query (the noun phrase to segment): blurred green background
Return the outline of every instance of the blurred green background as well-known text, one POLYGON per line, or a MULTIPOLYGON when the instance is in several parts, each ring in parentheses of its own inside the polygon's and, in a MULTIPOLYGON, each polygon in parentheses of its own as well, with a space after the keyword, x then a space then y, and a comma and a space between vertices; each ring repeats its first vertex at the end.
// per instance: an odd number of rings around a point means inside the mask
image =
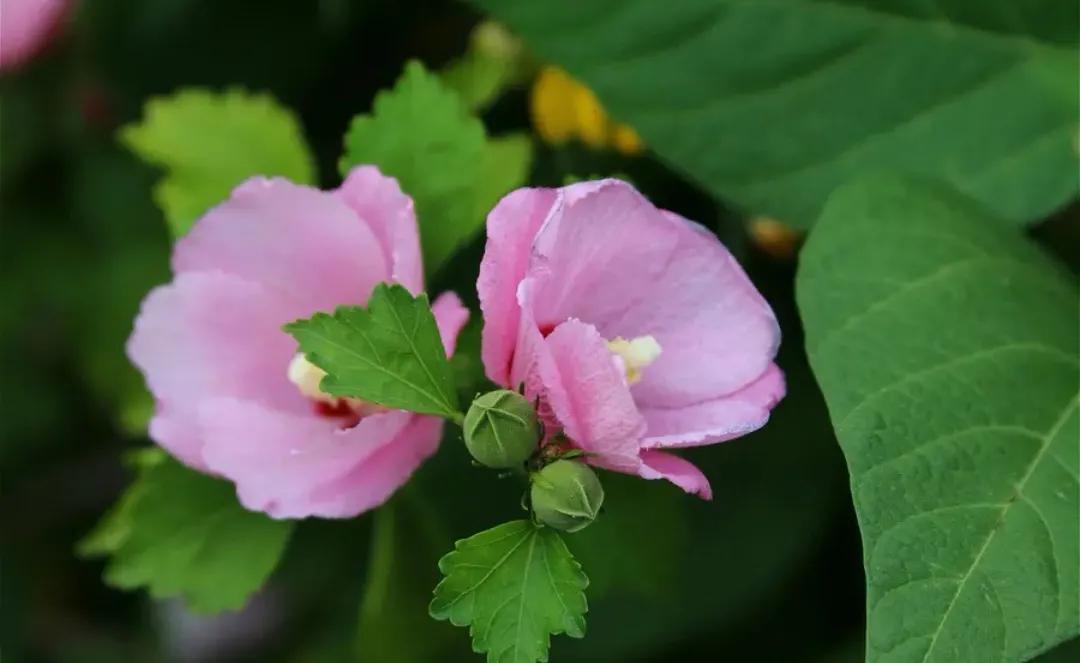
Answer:
MULTIPOLYGON (((207 619, 190 615, 179 602, 154 603, 146 594, 117 592, 101 583, 102 562, 77 559, 74 548, 131 479, 121 461, 125 450, 148 444, 143 431, 151 403, 122 349, 139 302, 150 287, 168 280, 169 233, 150 193, 158 174, 116 143, 116 128, 137 119, 147 98, 190 86, 266 91, 297 112, 318 161, 321 186, 334 187, 343 134, 351 117, 368 109, 377 90, 391 86, 410 57, 436 70, 465 52, 470 31, 481 17, 461 3, 436 1, 265 0, 259 3, 215 0, 88 0, 82 3, 44 54, 16 72, 0 74, 0 271, 2 278, 0 401, 3 542, 0 610, 5 661, 473 661, 465 632, 428 619, 425 604, 436 579, 435 562, 454 540, 517 514, 520 486, 472 468, 454 434, 385 509, 347 522, 303 521, 270 585, 241 612, 207 619), (374 576, 391 579, 383 592, 368 582, 374 576)), ((548 147, 537 141, 530 183, 557 186, 570 177, 623 173, 657 203, 710 226, 733 250, 779 314, 785 337, 780 359, 791 390, 765 431, 690 454, 714 482, 713 502, 693 501, 672 486, 605 474, 609 507, 597 525, 567 541, 591 577, 588 636, 583 642, 556 637, 551 653, 555 661, 860 660, 864 588, 859 541, 841 456, 805 358, 792 293, 794 261, 771 257, 749 241, 743 220, 654 160, 576 146, 548 147)), ((475 307, 475 276, 484 241, 478 237, 428 282, 432 293, 453 288, 475 307)), ((527 84, 504 93, 482 116, 492 133, 530 129, 527 84)), ((465 373, 476 374, 477 326, 465 351, 457 363, 465 373)))

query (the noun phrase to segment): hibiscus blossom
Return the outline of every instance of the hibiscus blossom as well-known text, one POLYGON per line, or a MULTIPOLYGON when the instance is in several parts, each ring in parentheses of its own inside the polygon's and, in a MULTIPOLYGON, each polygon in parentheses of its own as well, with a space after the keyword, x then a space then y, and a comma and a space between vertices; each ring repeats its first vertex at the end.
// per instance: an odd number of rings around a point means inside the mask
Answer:
POLYGON ((653 479, 664 478, 706 499, 711 497, 710 483, 698 467, 666 450, 726 441, 762 427, 784 392, 783 374, 773 362, 781 336, 772 311, 725 247, 709 231, 672 213, 656 208, 631 186, 615 179, 551 189, 520 189, 505 197, 488 216, 488 238, 477 287, 484 316, 483 359, 488 378, 508 388, 524 387, 527 398, 538 401, 548 431, 560 431, 596 466, 653 479))
MULTIPOLYGON (((157 402, 149 436, 189 467, 233 481, 244 506, 277 517, 350 517, 383 503, 437 447, 442 427, 441 419, 325 395, 318 387, 322 372, 297 353, 297 342, 282 330, 282 324, 342 305, 363 305, 377 283, 394 280, 415 293, 423 288, 421 255, 413 204, 394 181, 368 166, 354 169, 338 190, 326 192, 279 179, 254 178, 237 187, 228 200, 207 212, 175 246, 172 261, 174 281, 149 293, 128 343, 128 355, 141 370, 157 402)), ((432 307, 448 353, 468 314, 454 294, 445 294, 432 307)))
POLYGON ((0 0, 0 70, 9 70, 17 68, 37 55, 56 34, 71 5, 71 0, 0 0))

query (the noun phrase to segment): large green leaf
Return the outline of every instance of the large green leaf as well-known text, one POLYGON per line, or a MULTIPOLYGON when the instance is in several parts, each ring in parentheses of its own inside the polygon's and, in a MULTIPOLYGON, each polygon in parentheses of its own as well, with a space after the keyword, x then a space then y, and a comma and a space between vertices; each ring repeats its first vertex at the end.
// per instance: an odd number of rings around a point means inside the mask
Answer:
POLYGON ((661 4, 650 0, 473 0, 519 31, 540 56, 564 66, 594 89, 614 116, 633 125, 657 154, 720 195, 755 213, 771 215, 798 225, 810 225, 831 189, 865 170, 897 170, 942 178, 1017 223, 1041 217, 1076 194, 1077 62, 1078 4, 1062 0, 689 0, 661 4))
POLYGON ((1026 658, 1080 632, 1080 504, 1077 475, 1080 468, 1080 415, 1078 411, 1078 295, 1076 285, 1024 239, 966 199, 932 185, 879 178, 841 189, 830 199, 802 255, 797 297, 806 327, 808 352, 849 466, 853 496, 862 531, 867 579, 868 661, 996 661, 1026 658))

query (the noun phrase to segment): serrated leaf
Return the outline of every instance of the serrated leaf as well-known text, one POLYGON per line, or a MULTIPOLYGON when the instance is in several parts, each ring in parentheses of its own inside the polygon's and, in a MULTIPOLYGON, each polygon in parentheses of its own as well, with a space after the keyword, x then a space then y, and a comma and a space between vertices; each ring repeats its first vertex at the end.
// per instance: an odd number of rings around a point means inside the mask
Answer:
POLYGON ((506 523, 457 542, 454 551, 440 559, 439 568, 445 577, 436 588, 429 610, 434 618, 449 621, 458 626, 470 626, 474 650, 486 654, 491 663, 531 663, 548 660, 550 635, 563 633, 576 638, 584 637, 587 605, 584 593, 588 580, 556 531, 520 520, 506 523))
POLYGON ((801 256, 797 291, 811 364, 824 393, 850 471, 852 491, 862 533, 867 581, 867 661, 1008 661, 1024 659, 1080 632, 1080 488, 1077 477, 1080 461, 1078 294, 1074 283, 1023 237, 961 196, 931 185, 895 179, 877 179, 843 188, 830 199, 801 256))
POLYGON ((448 359, 433 315, 425 294, 414 297, 402 286, 383 283, 375 287, 367 307, 341 307, 332 314, 318 313, 309 319, 296 321, 285 326, 286 331, 295 337, 308 360, 327 372, 319 387, 327 394, 360 399, 388 407, 460 420, 457 396, 448 359))
POLYGON ((830 190, 866 170, 896 170, 943 179, 1018 224, 1040 218, 1076 195, 1077 148, 1078 4, 1056 0, 947 0, 938 2, 781 0, 692 0, 663 4, 648 0, 552 0, 472 0, 518 32, 539 56, 558 64, 591 87, 614 117, 633 126, 655 153, 717 194, 749 211, 805 227, 813 222, 830 190))
POLYGON ((463 244, 481 229, 493 196, 490 166, 495 158, 503 168, 495 198, 521 184, 528 167, 529 152, 491 147, 481 122, 471 114, 462 99, 416 61, 411 61, 392 90, 380 92, 376 97, 372 114, 356 116, 345 138, 345 149, 339 165, 343 174, 359 164, 375 164, 383 173, 397 178, 403 189, 415 201, 426 268, 432 274, 463 244), (524 163, 506 161, 509 156, 524 159, 524 163))
POLYGON ((113 554, 105 572, 105 582, 123 589, 147 588, 154 598, 183 597, 193 611, 207 613, 240 608, 252 593, 261 587, 276 565, 292 530, 293 522, 273 520, 263 514, 247 511, 237 501, 234 487, 227 482, 200 474, 169 458, 148 455, 146 460, 138 462, 140 475, 99 527, 80 544, 80 553, 86 555, 113 554))
POLYGON ((167 172, 154 191, 155 200, 165 213, 168 224, 175 238, 185 234, 195 220, 212 206, 224 200, 235 186, 253 175, 282 176, 300 184, 311 184, 314 180, 313 162, 296 117, 268 95, 254 94, 235 89, 221 93, 189 88, 168 97, 154 98, 147 103, 143 119, 122 129, 119 135, 122 141, 146 161, 162 167, 167 172))

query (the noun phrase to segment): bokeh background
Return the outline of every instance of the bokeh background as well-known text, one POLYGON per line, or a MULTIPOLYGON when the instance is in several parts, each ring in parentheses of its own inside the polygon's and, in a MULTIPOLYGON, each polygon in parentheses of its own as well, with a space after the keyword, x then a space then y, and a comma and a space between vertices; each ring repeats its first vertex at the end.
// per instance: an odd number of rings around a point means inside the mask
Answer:
MULTIPOLYGON (((122 593, 101 583, 102 561, 76 557, 75 546, 131 480, 122 460, 125 451, 150 444, 143 433, 151 402, 122 351, 140 300, 150 287, 168 280, 169 233, 150 192, 159 174, 116 141, 116 129, 139 118, 147 99, 189 86, 268 92, 296 112, 317 158, 321 186, 335 187, 343 134, 352 116, 369 110, 376 91, 391 87, 410 57, 436 71, 462 55, 481 16, 462 3, 436 0, 377 2, 366 0, 84 0, 65 16, 49 45, 30 62, 0 74, 0 348, 2 575, 0 582, 1 653, 6 661, 473 661, 465 632, 428 619, 424 605, 436 578, 435 561, 453 540, 517 514, 521 487, 470 467, 460 441, 451 434, 410 485, 379 513, 344 522, 303 521, 270 584, 242 611, 211 618, 190 614, 179 601, 155 602, 143 593, 122 593), (375 573, 391 577, 388 593, 374 592, 368 582, 375 573), (391 552, 372 547, 377 534, 391 552)), ((482 112, 488 132, 532 131, 535 153, 529 182, 557 186, 571 178, 618 174, 631 180, 658 204, 708 225, 731 248, 777 311, 785 334, 780 363, 789 376, 790 392, 765 431, 691 454, 714 482, 715 500, 700 503, 668 485, 605 475, 609 509, 595 526, 568 541, 591 577, 588 638, 554 640, 554 661, 860 661, 864 594, 859 541, 844 465, 804 355, 793 298, 794 256, 749 223, 644 153, 630 156, 611 146, 550 145, 534 132, 529 101, 531 78, 525 76, 482 112)), ((474 282, 484 241, 479 236, 428 282, 432 293, 453 288, 475 306, 474 282)), ((1075 209, 1037 228, 1036 236, 1068 258, 1076 227, 1075 209)), ((458 361, 463 372, 475 374, 478 326, 469 329, 474 352, 458 361)))

